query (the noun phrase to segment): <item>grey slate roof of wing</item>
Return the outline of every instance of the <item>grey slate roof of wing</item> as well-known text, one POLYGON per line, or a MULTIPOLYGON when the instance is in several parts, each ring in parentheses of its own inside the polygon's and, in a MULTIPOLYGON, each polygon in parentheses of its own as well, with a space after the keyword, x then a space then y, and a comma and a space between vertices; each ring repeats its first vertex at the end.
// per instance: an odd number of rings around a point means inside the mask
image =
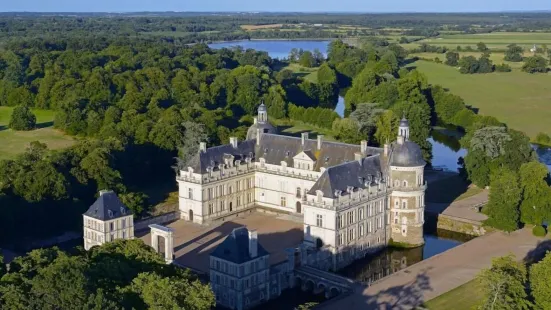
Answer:
POLYGON ((423 158, 422 152, 420 148, 416 143, 409 141, 405 141, 401 144, 397 143, 396 142, 392 144, 392 151, 390 159, 390 165, 394 166, 405 167, 413 167, 424 166, 426 163, 423 158))
POLYGON ((252 258, 249 253, 249 242, 248 231, 244 226, 233 230, 220 245, 219 244, 211 254, 213 256, 228 261, 238 264, 241 264, 249 261, 269 254, 259 242, 257 242, 257 257, 252 258))
POLYGON ((218 167, 218 165, 224 163, 224 158, 227 155, 233 155, 235 160, 244 160, 249 157, 254 158, 255 146, 256 140, 248 140, 239 142, 236 149, 230 144, 207 148, 206 152, 199 152, 190 159, 187 166, 192 167, 195 173, 207 173, 207 167, 218 167))
POLYGON ((257 129, 261 129, 261 133, 265 133, 276 134, 277 132, 276 128, 268 122, 266 122, 260 123, 258 122, 254 124, 248 129, 246 139, 249 140, 256 139, 257 133, 257 129))
POLYGON ((345 192, 349 186, 356 188, 366 188, 365 182, 370 175, 373 180, 378 173, 382 176, 384 176, 385 167, 381 160, 381 155, 376 155, 361 159, 361 162, 356 160, 328 168, 324 172, 313 186, 308 193, 315 196, 317 191, 319 190, 323 192, 323 196, 329 198, 336 198, 335 191, 338 190, 345 192))
POLYGON ((304 152, 311 160, 316 161, 317 159, 313 153, 312 154, 312 150, 305 150, 304 152))
POLYGON ((85 215, 97 219, 104 221, 119 218, 125 216, 131 215, 132 211, 125 206, 119 199, 116 194, 112 191, 104 191, 98 198, 90 207, 84 214, 85 215))
MULTIPOLYGON (((317 149, 317 140, 310 139, 306 139, 304 148, 302 145, 301 138, 280 135, 268 134, 262 134, 260 142, 260 146, 257 146, 256 156, 256 160, 262 157, 266 160, 266 163, 270 164, 279 165, 282 161, 286 161, 290 167, 294 164, 293 157, 303 151, 309 151, 316 162, 314 170, 319 172, 321 167, 329 167, 341 164, 341 163, 355 160, 355 153, 360 152, 360 145, 349 144, 327 141, 323 141, 321 149, 317 149)), ((380 148, 368 147, 367 151, 367 155, 381 154, 384 150, 380 148)))

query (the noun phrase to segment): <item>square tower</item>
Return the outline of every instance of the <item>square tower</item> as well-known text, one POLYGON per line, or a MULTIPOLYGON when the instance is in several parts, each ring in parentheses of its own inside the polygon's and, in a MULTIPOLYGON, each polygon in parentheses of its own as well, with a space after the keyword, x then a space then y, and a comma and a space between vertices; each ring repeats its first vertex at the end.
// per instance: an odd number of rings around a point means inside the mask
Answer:
POLYGON ((122 203, 114 192, 109 190, 101 190, 98 198, 83 215, 84 248, 87 250, 94 246, 103 244, 116 239, 133 239, 134 235, 133 214, 131 210, 122 203))

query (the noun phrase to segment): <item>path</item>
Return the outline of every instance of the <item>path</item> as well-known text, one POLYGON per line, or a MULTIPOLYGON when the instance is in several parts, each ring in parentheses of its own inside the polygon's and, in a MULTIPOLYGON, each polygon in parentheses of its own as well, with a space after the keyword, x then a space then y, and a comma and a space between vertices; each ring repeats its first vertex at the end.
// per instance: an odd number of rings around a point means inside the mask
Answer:
POLYGON ((441 214, 463 219, 474 221, 481 222, 487 219, 486 215, 476 211, 473 206, 479 205, 488 202, 489 192, 488 190, 485 190, 480 193, 467 198, 452 202, 453 203, 435 203, 427 202, 425 212, 441 214))
POLYGON ((497 231, 472 240, 457 247, 418 263, 391 275, 367 287, 357 284, 354 294, 322 304, 320 308, 331 309, 410 309, 472 280, 482 269, 490 267, 492 258, 513 253, 520 259, 533 255, 536 248, 540 251, 546 246, 551 249, 549 240, 540 244, 543 239, 532 236, 530 229, 524 229, 508 234, 497 231))

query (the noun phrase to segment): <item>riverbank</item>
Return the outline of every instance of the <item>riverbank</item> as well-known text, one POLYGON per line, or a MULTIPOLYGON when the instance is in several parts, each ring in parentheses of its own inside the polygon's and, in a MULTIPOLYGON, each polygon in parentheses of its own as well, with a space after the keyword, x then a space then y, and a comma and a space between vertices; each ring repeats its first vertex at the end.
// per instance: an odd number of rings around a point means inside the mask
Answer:
POLYGON ((501 232, 493 232, 477 238, 397 272, 376 282, 368 287, 358 284, 355 289, 353 294, 325 305, 319 305, 323 309, 410 309, 422 305, 427 301, 452 290, 474 279, 481 270, 491 266, 491 261, 494 257, 506 255, 510 253, 521 259, 531 257, 535 251, 541 250, 543 238, 533 236, 530 229, 522 229, 509 234, 501 232))

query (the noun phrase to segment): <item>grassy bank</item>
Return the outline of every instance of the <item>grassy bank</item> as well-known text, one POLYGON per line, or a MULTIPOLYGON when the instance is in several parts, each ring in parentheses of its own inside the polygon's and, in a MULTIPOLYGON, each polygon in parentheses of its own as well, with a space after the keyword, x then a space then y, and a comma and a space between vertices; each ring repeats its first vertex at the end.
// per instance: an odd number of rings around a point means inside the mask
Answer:
POLYGON ((74 139, 53 128, 54 112, 49 110, 32 110, 37 118, 37 129, 30 131, 14 131, 8 128, 9 122, 13 108, 9 107, 0 107, 0 159, 7 159, 12 158, 16 155, 22 153, 28 146, 31 141, 38 141, 47 144, 50 149, 59 149, 67 147, 74 143, 74 139))
POLYGON ((447 309, 448 310, 457 310, 472 309, 479 302, 482 297, 481 286, 479 282, 475 279, 433 299, 425 303, 426 308, 433 310, 447 309))
POLYGON ((430 84, 439 84, 448 89, 453 93, 462 97, 467 104, 478 109, 480 114, 494 116, 512 128, 523 131, 531 137, 535 137, 538 132, 544 132, 551 135, 551 127, 548 126, 548 122, 551 117, 551 74, 530 74, 515 71, 507 73, 475 74, 471 75, 459 73, 457 69, 446 65, 423 61, 416 61, 410 65, 427 75, 430 84))

